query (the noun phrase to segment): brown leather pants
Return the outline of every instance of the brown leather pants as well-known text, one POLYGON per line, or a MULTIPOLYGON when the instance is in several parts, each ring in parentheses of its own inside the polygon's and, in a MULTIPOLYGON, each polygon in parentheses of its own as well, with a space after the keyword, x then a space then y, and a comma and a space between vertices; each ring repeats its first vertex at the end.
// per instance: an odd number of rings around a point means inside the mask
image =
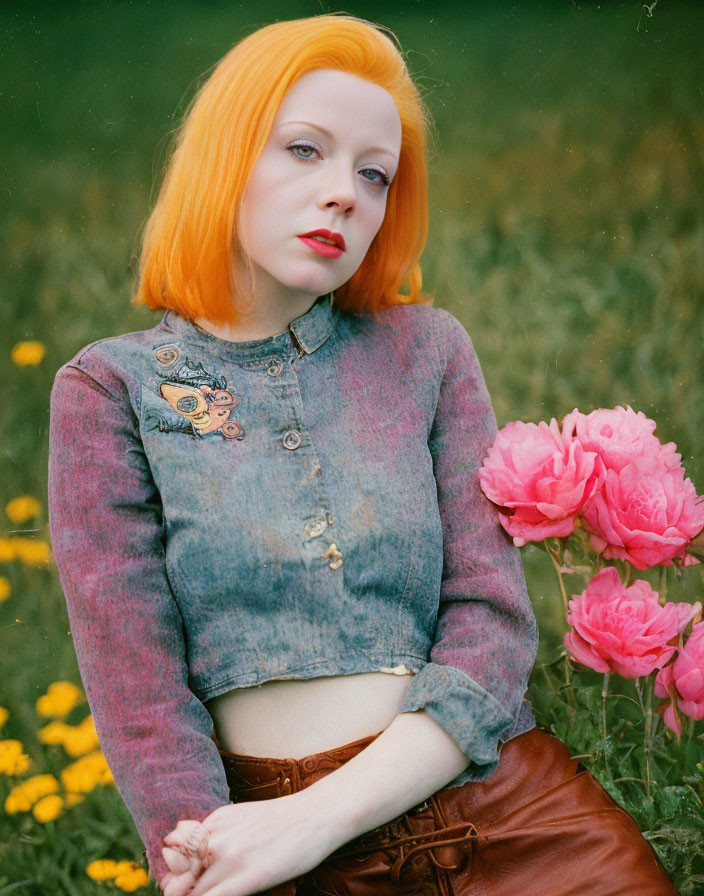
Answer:
MULTIPOLYGON (((497 771, 487 781, 442 789, 405 814, 345 844, 309 873, 266 891, 267 896, 433 896, 669 896, 678 896, 651 848, 634 823, 556 738, 536 728, 504 744, 497 771)), ((341 766, 379 734, 298 760, 249 757, 220 750, 233 802, 272 798, 298 791, 341 766)))

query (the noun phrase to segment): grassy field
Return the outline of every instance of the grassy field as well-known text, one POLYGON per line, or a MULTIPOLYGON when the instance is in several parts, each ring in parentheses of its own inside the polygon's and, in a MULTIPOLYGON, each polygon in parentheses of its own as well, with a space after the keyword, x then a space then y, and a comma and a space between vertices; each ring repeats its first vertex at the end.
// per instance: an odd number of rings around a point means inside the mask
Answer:
MULTIPOLYGON (((704 48, 704 3, 659 2, 648 12, 639 2, 541 2, 452 4, 419 0, 379 4, 351 2, 344 11, 384 21, 399 37, 436 122, 430 161, 431 232, 423 259, 425 287, 468 327, 482 362, 500 425, 512 419, 548 420, 573 410, 629 404, 657 420, 660 439, 675 441, 699 493, 704 492, 704 97, 700 62, 704 48)), ((29 494, 42 505, 37 516, 5 518, 0 550, 0 704, 10 712, 0 736, 21 740, 34 772, 58 774, 72 760, 61 745, 40 743, 38 732, 50 719, 39 714, 35 702, 58 679, 80 683, 57 573, 30 549, 14 559, 2 541, 21 534, 37 545, 49 541, 45 500, 49 393, 55 371, 81 347, 95 339, 153 325, 158 315, 129 305, 139 236, 165 156, 169 134, 207 70, 242 36, 270 21, 339 9, 324 2, 262 2, 254 19, 245 4, 190 2, 3 4, 0 15, 3 37, 0 147, 3 263, 0 284, 5 325, 0 332, 0 365, 8 390, 0 407, 3 434, 0 503, 29 494), (47 350, 40 363, 17 366, 10 352, 22 340, 38 340, 47 350)), ((55 821, 40 821, 31 813, 0 816, 0 893, 94 894, 107 889, 84 874, 87 861, 101 857, 137 859, 141 843, 114 787, 99 785, 55 821)), ((541 664, 555 658, 565 622, 545 554, 527 550, 524 563, 541 630, 541 664)), ((680 582, 670 577, 669 599, 693 599, 704 594, 702 568, 692 568, 680 582)), ((84 702, 61 718, 76 725, 88 712, 84 702)))

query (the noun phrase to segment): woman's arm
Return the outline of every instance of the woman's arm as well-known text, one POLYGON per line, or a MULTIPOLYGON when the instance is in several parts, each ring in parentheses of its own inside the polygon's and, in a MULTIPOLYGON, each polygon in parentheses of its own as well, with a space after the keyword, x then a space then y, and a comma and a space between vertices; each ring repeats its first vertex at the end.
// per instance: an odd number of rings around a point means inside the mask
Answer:
POLYGON ((201 819, 229 800, 229 791, 217 747, 211 738, 212 718, 189 688, 182 620, 166 576, 161 504, 139 436, 138 423, 124 382, 93 348, 58 371, 51 396, 49 476, 49 504, 52 547, 63 587, 79 668, 100 741, 119 790, 146 845, 151 874, 159 880, 168 870, 161 853, 162 838, 183 818, 201 819))
POLYGON ((413 677, 399 711, 403 713, 423 709, 449 733, 471 762, 458 781, 486 779, 498 764, 498 743, 534 725, 524 694, 538 646, 537 627, 528 596, 519 552, 500 526, 496 510, 481 491, 478 473, 496 434, 496 422, 478 359, 464 327, 445 310, 434 318, 439 330, 438 344, 444 348, 445 366, 435 416, 428 442, 433 463, 443 535, 443 567, 436 628, 428 663, 413 677))
POLYGON ((364 749, 338 769, 309 786, 307 790, 314 811, 322 818, 332 816, 330 820, 336 827, 341 844, 394 818, 426 799, 460 774, 468 766, 468 759, 447 732, 427 713, 421 711, 398 714, 389 726, 364 749))
POLYGON ((477 357, 464 327, 448 312, 434 314, 437 344, 444 356, 445 368, 428 446, 433 460, 443 532, 443 568, 437 624, 428 664, 412 678, 397 717, 383 733, 344 766, 313 785, 322 797, 320 806, 338 807, 341 814, 354 820, 355 836, 397 816, 453 780, 482 780, 492 773, 498 761, 498 744, 520 724, 530 728, 530 717, 521 714, 527 682, 537 649, 537 628, 525 585, 519 552, 501 529, 496 511, 480 490, 478 472, 496 433, 496 422, 477 357))

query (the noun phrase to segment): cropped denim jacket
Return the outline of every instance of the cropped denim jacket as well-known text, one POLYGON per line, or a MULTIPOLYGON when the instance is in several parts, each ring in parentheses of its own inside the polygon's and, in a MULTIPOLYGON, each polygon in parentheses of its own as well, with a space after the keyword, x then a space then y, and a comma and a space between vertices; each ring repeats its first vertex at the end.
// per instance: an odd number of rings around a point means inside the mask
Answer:
POLYGON ((518 554, 499 526, 496 512, 479 490, 477 471, 495 435, 495 420, 473 346, 463 326, 447 311, 423 305, 394 306, 376 314, 342 312, 330 295, 321 297, 281 335, 245 342, 223 341, 169 310, 154 328, 90 343, 57 372, 51 398, 49 500, 52 547, 65 594, 79 668, 104 754, 147 850, 151 873, 158 879, 167 870, 161 854, 162 839, 181 818, 202 818, 230 799, 206 701, 222 693, 279 678, 301 679, 366 672, 403 664, 414 671, 400 712, 425 709, 452 737, 472 762, 449 786, 485 778, 496 768, 498 744, 535 726, 524 695, 538 640, 518 554))

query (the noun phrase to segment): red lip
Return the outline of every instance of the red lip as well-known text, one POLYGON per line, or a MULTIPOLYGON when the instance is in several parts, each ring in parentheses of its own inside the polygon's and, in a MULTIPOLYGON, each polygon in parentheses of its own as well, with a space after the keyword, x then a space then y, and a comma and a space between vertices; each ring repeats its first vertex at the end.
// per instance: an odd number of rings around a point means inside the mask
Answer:
POLYGON ((302 238, 320 236, 334 241, 341 251, 345 251, 346 247, 344 238, 341 234, 324 229, 318 229, 307 233, 299 235, 302 238))

